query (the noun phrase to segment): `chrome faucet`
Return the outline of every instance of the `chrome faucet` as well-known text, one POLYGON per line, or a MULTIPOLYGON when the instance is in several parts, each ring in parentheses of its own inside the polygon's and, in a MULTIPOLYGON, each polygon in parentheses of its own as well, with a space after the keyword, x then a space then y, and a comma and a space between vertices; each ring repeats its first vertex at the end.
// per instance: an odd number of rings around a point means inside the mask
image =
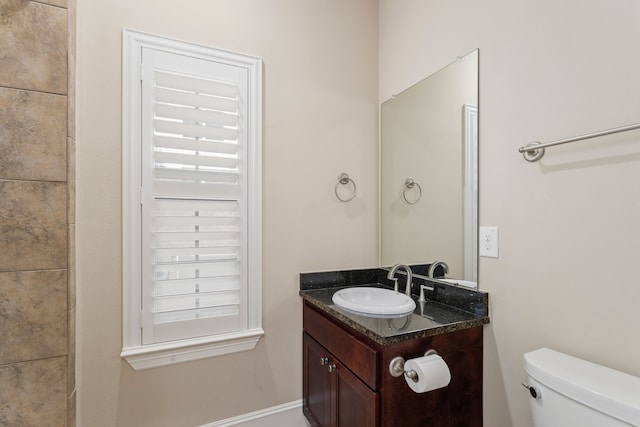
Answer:
POLYGON ((403 268, 406 272, 407 276, 407 280, 405 290, 406 295, 411 295, 412 279, 413 274, 411 269, 408 265, 402 264, 397 264, 392 267, 388 274, 387 278, 394 281, 394 290, 398 293, 398 279, 394 277, 395 273, 399 268, 403 268))
POLYGON ((441 261, 437 261, 433 263, 432 263, 429 267, 427 275, 429 278, 434 278, 434 274, 437 267, 440 266, 443 268, 445 274, 447 274, 449 271, 448 265, 445 262, 441 261))

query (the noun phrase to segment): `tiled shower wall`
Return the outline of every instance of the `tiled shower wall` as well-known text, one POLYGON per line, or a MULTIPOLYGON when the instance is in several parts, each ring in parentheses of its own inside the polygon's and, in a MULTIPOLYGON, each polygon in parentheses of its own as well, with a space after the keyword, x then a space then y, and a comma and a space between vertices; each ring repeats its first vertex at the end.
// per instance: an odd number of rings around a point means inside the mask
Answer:
POLYGON ((75 283, 74 279, 75 199, 74 171, 75 145, 74 101, 75 25, 74 4, 65 0, 0 0, 0 426, 75 426, 75 283))

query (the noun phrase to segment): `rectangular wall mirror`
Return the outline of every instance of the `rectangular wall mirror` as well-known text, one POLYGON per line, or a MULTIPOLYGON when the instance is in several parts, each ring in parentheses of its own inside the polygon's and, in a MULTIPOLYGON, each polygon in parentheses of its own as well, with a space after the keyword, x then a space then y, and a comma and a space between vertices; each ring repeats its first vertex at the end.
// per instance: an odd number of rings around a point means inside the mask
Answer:
POLYGON ((448 277, 477 283, 478 217, 478 63, 479 51, 475 50, 383 103, 381 110, 381 264, 386 267, 397 263, 410 264, 428 264, 438 261, 445 261, 449 268, 448 277))

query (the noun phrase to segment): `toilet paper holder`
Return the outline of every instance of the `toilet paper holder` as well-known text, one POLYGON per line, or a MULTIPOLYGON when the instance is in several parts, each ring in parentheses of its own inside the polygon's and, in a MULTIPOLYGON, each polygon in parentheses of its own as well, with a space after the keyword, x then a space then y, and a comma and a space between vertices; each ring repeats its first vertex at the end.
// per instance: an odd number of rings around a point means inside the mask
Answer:
MULTIPOLYGON (((399 377, 403 375, 403 374, 414 382, 418 382, 418 373, 414 370, 405 371, 404 367, 405 363, 405 358, 398 356, 393 358, 390 362, 389 366, 389 370, 390 374, 394 377, 399 377)), ((430 349, 425 352, 424 356, 437 355, 437 351, 430 349)))

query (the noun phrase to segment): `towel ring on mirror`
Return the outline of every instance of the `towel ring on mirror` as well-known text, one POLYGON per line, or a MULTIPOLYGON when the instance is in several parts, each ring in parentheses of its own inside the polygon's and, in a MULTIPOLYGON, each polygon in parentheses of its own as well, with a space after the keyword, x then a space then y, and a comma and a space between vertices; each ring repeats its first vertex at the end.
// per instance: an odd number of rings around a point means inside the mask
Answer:
POLYGON ((402 197, 407 204, 416 204, 421 199, 422 195, 422 189, 420 185, 411 178, 407 178, 405 181, 404 186, 402 193, 402 197), (411 190, 415 187, 417 187, 418 191, 417 197, 412 201, 408 200, 406 194, 407 190, 411 190))
POLYGON ((336 196, 340 201, 344 202, 348 202, 354 199, 357 191, 355 182, 345 173, 343 172, 338 179, 338 181, 335 186, 334 191, 336 196), (340 197, 338 193, 338 189, 339 185, 348 185, 350 182, 353 188, 353 193, 351 197, 345 198, 340 197))

